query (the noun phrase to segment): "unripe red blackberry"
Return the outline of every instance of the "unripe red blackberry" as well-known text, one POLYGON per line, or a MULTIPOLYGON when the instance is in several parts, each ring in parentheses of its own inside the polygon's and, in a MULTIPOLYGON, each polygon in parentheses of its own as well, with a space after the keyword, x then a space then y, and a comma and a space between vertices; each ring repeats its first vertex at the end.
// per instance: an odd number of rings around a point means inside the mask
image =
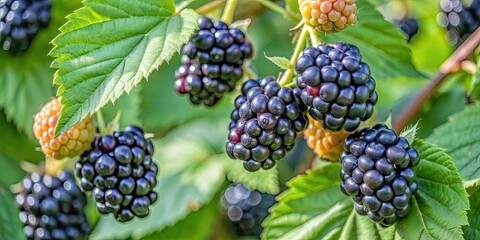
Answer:
POLYGON ((42 28, 45 28, 49 25, 51 16, 51 0, 0 0, 0 44, 3 49, 9 53, 14 54, 25 51, 29 48, 34 38, 42 28))
POLYGON ((415 181, 415 173, 412 167, 416 166, 420 160, 420 154, 413 148, 411 148, 408 142, 405 138, 397 136, 395 132, 383 124, 378 124, 371 128, 366 128, 353 134, 346 139, 345 144, 346 151, 342 153, 341 158, 342 169, 341 174, 342 181, 341 185, 341 189, 343 193, 352 197, 355 209, 360 215, 368 215, 370 219, 384 226, 388 226, 392 225, 401 218, 405 217, 410 211, 411 206, 410 199, 416 192, 418 187, 415 181))
POLYGON ((439 24, 447 29, 447 36, 449 41, 451 45, 458 46, 472 34, 480 25, 480 0, 473 0, 470 7, 463 4, 462 0, 441 0, 440 5, 442 12, 439 13, 437 17, 439 24))
POLYGON ((280 86, 273 77, 268 77, 258 80, 249 80, 242 85, 242 94, 235 99, 235 108, 231 115, 230 133, 226 147, 227 154, 232 158, 244 161, 244 166, 247 171, 256 171, 262 168, 266 170, 272 168, 276 163, 276 161, 283 159, 286 153, 292 149, 295 143, 297 132, 303 131, 306 127, 307 121, 304 111, 307 109, 301 102, 296 92, 292 89, 280 86))
POLYGON ((93 149, 84 153, 80 161, 76 163, 76 174, 80 179, 80 186, 85 191, 91 191, 99 212, 103 214, 112 213, 118 221, 123 222, 130 221, 136 216, 142 218, 148 216, 149 212, 149 206, 157 200, 157 193, 153 190, 157 183, 158 165, 152 161, 154 150, 153 144, 150 139, 145 139, 143 130, 135 126, 130 126, 121 131, 115 132, 111 135, 109 134, 97 137, 92 145, 93 149))
POLYGON ((253 56, 253 46, 242 31, 236 28, 231 28, 226 23, 219 21, 214 22, 210 19, 206 17, 201 17, 198 21, 199 29, 187 44, 183 47, 182 66, 176 71, 175 78, 175 88, 178 93, 183 94, 189 94, 192 104, 204 104, 207 106, 214 106, 222 96, 226 93, 234 90, 237 82, 243 78, 243 62, 253 56))
POLYGON ((351 44, 339 43, 333 44, 321 44, 317 47, 312 47, 306 48, 296 62, 295 69, 299 75, 297 78, 297 87, 302 90, 301 95, 301 99, 308 107, 309 114, 316 120, 320 121, 325 129, 332 131, 338 131, 342 128, 347 131, 353 131, 357 129, 362 121, 365 121, 371 117, 378 97, 375 88, 375 81, 370 74, 370 69, 367 63, 361 61, 361 56, 358 48, 351 44))
POLYGON ((310 26, 320 33, 331 33, 340 31, 353 24, 357 21, 357 11, 356 0, 298 0, 302 16, 304 23, 310 26))
POLYGON ((81 155, 85 151, 91 149, 91 144, 95 138, 96 130, 92 117, 87 117, 75 125, 69 130, 57 137, 54 137, 55 130, 62 107, 59 98, 54 98, 44 106, 42 108, 34 117, 34 123, 33 130, 36 137, 38 139, 44 154, 58 160, 67 157, 73 157, 81 155))
POLYGON ((339 161, 340 155, 344 150, 344 143, 345 139, 352 133, 342 130, 336 132, 332 132, 325 130, 320 122, 308 116, 309 124, 307 128, 303 133, 308 146, 321 158, 325 160, 334 161, 339 161))
POLYGON ((16 202, 20 210, 19 217, 24 226, 23 231, 27 239, 87 239, 90 226, 86 217, 84 210, 86 206, 86 199, 85 195, 78 187, 72 174, 61 171, 55 176, 34 173, 23 180, 22 185, 23 189, 16 197, 16 202))
POLYGON ((276 203, 275 196, 257 191, 251 191, 241 184, 232 184, 224 192, 221 199, 221 206, 228 221, 232 227, 236 235, 242 237, 259 237, 263 229, 261 225, 263 221, 269 214, 269 208, 273 206, 276 203))

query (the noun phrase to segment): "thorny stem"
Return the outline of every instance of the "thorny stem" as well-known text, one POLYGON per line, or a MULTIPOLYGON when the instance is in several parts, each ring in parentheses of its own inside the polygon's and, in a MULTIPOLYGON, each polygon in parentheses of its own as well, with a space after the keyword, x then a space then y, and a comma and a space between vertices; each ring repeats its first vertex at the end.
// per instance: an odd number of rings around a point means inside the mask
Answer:
POLYGON ((480 44, 480 27, 459 47, 457 49, 441 66, 439 72, 433 77, 428 85, 424 88, 420 94, 416 96, 404 110, 400 115, 400 117, 394 122, 393 126, 394 130, 398 132, 402 131, 405 126, 420 112, 423 106, 430 98, 440 87, 445 81, 450 74, 459 70, 461 63, 471 55, 480 44))
MULTIPOLYGON (((297 40, 294 52, 290 60, 291 67, 292 66, 294 66, 296 62, 304 48, 308 34, 308 29, 307 27, 303 27, 298 39, 297 40)), ((279 81, 280 86, 284 86, 290 83, 292 79, 294 69, 293 68, 289 68, 284 73, 279 81)))
POLYGON ((223 14, 221 20, 228 24, 230 24, 232 21, 234 16, 235 10, 237 4, 237 0, 227 0, 227 2, 225 6, 223 14))
POLYGON ((224 5, 225 0, 215 0, 200 7, 194 10, 199 14, 202 15, 207 15, 207 14, 216 10, 220 8, 223 3, 224 5))

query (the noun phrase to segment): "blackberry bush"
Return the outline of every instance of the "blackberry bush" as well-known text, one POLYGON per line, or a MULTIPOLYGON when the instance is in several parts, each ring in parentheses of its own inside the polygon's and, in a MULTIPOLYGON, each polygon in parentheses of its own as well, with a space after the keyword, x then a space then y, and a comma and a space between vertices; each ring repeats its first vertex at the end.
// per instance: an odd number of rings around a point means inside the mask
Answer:
POLYGON ((407 36, 407 41, 410 42, 414 36, 418 33, 419 28, 418 21, 414 18, 405 18, 394 22, 407 36))
POLYGON ((343 144, 345 140, 351 133, 344 130, 342 130, 335 132, 330 132, 324 129, 322 125, 319 121, 313 119, 312 117, 308 116, 309 123, 307 129, 303 132, 305 140, 310 148, 320 157, 325 160, 334 161, 338 161, 340 156, 344 149, 343 144))
POLYGON ((95 126, 91 117, 87 117, 66 132, 57 137, 54 137, 55 128, 57 124, 60 113, 62 107, 59 98, 54 98, 44 106, 42 108, 34 117, 34 123, 33 130, 36 138, 38 139, 44 154, 58 160, 68 157, 73 157, 81 155, 82 153, 91 148, 91 144, 95 138, 96 131, 95 126))
POLYGON ((311 117, 321 122, 323 127, 330 131, 338 131, 342 128, 347 131, 353 131, 359 127, 361 122, 368 119, 372 116, 378 97, 375 89, 376 85, 367 63, 363 62, 358 48, 353 45, 339 42, 334 44, 321 44, 316 47, 312 47, 306 48, 298 59, 295 65, 295 70, 299 75, 296 80, 298 88, 302 90, 301 95, 301 99, 308 107, 308 111, 311 117))
POLYGON ((243 62, 253 56, 253 49, 252 45, 243 32, 236 28, 232 28, 222 21, 213 21, 206 17, 201 17, 198 21, 199 30, 194 35, 188 43, 183 47, 182 54, 182 66, 176 71, 175 78, 175 88, 178 93, 183 94, 189 94, 192 104, 204 104, 207 106, 214 106, 224 94, 234 90, 237 82, 243 78, 243 62))
POLYGON ((349 136, 345 142, 346 151, 342 153, 341 160, 342 167, 341 174, 342 181, 341 186, 342 192, 352 197, 356 212, 362 215, 367 215, 372 220, 379 223, 383 226, 388 226, 392 225, 410 212, 411 206, 410 200, 417 190, 417 184, 415 180, 415 171, 411 168, 418 164, 420 160, 419 152, 411 147, 405 138, 397 136, 395 132, 383 124, 378 124, 371 128, 366 128, 349 136))
POLYGON ((248 237, 259 237, 262 230, 262 223, 269 213, 268 209, 276 203, 274 195, 263 193, 256 191, 251 191, 241 184, 231 184, 225 191, 221 199, 221 204, 224 214, 237 236, 248 237))
POLYGON ((447 28, 447 36, 449 41, 451 45, 458 46, 476 30, 480 25, 480 0, 473 0, 470 7, 465 5, 461 0, 441 0, 440 5, 442 12, 439 13, 437 18, 441 26, 447 28))
POLYGON ((258 80, 249 80, 242 85, 242 94, 235 99, 235 108, 231 114, 230 130, 226 150, 227 154, 233 159, 242 160, 246 170, 251 171, 256 171, 262 168, 266 170, 271 168, 275 165, 277 161, 283 159, 288 151, 292 149, 295 143, 297 132, 303 131, 308 123, 304 113, 305 107, 300 101, 295 91, 290 88, 282 87, 277 83, 273 77, 266 77, 258 80))
POLYGON ((5 51, 14 54, 25 51, 29 48, 33 40, 40 30, 47 27, 49 25, 51 16, 51 0, 0 0, 0 43, 5 51))
POLYGON ((20 210, 19 217, 24 226, 23 231, 27 239, 87 239, 88 234, 90 227, 84 211, 86 204, 86 199, 85 195, 76 184, 73 175, 67 172, 60 171, 56 176, 34 173, 24 179, 22 183, 22 190, 16 197, 16 202, 20 210))
POLYGON ((304 23, 314 28, 318 33, 331 33, 340 31, 353 24, 357 21, 357 9, 356 0, 299 0, 300 9, 304 23))
POLYGON ((97 137, 92 145, 92 150, 88 151, 83 154, 81 160, 75 164, 76 174, 80 179, 80 186, 85 191, 92 191, 92 195, 96 203, 98 211, 103 214, 113 214, 118 221, 123 222, 130 221, 136 216, 140 218, 148 216, 149 212, 149 206, 157 201, 157 193, 153 190, 157 183, 158 165, 151 160, 155 149, 150 139, 145 139, 143 130, 135 126, 129 126, 122 131, 115 132, 111 135, 105 135, 97 137))

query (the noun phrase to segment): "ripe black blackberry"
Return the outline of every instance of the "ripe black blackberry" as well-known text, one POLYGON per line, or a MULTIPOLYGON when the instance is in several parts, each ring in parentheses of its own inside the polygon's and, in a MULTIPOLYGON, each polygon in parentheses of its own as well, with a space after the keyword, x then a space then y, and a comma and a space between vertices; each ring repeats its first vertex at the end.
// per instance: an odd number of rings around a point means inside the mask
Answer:
POLYGON ((0 0, 0 43, 2 48, 8 52, 15 54, 27 50, 34 38, 42 28, 45 28, 49 25, 51 16, 51 0, 0 0))
POLYGON ((367 63, 361 61, 361 56, 358 48, 353 45, 344 43, 326 44, 321 43, 318 47, 310 47, 305 49, 297 61, 295 66, 295 70, 299 75, 297 78, 297 87, 302 90, 301 97, 302 101, 307 105, 310 116, 316 120, 320 121, 325 129, 332 131, 338 131, 342 128, 347 131, 353 131, 358 128, 361 122, 367 120, 372 116, 378 96, 375 90, 375 81, 370 74, 370 69, 367 63))
POLYGON ((214 106, 222 96, 226 93, 234 90, 237 82, 243 77, 243 62, 253 56, 253 49, 252 45, 243 32, 236 28, 230 28, 226 23, 219 21, 214 22, 210 19, 206 17, 201 17, 198 21, 199 29, 187 44, 183 47, 182 66, 176 71, 175 78, 175 88, 178 93, 183 94, 189 94, 192 104, 204 104, 207 106, 214 106))
POLYGON ((242 94, 235 99, 235 108, 231 115, 231 119, 229 137, 226 147, 227 154, 233 159, 237 159, 242 160, 245 169, 252 172, 262 168, 266 170, 272 168, 276 163, 276 161, 283 159, 287 152, 291 150, 295 143, 297 132, 303 131, 306 127, 308 122, 304 113, 307 108, 301 102, 299 98, 293 89, 280 86, 273 77, 268 77, 258 80, 249 80, 244 83, 242 87, 242 94))
POLYGON ((130 221, 136 216, 141 218, 146 217, 149 213, 149 206, 157 200, 157 194, 153 189, 157 183, 158 166, 152 160, 154 149, 153 143, 149 140, 144 138, 144 133, 141 128, 134 126, 129 126, 122 131, 114 132, 113 135, 105 135, 97 137, 92 145, 92 150, 85 152, 80 161, 76 163, 76 173, 80 180, 80 186, 85 191, 92 191, 93 198, 95 199, 98 211, 103 214, 112 213, 118 221, 123 222, 130 221))
POLYGON ((416 19, 412 18, 403 18, 405 19, 397 20, 396 19, 395 23, 407 36, 407 41, 410 42, 413 37, 414 36, 418 33, 419 27, 418 22, 416 19))
POLYGON ((45 175, 34 173, 24 179, 22 183, 23 189, 16 197, 16 202, 20 210, 19 217, 24 226, 23 231, 27 239, 87 239, 90 226, 86 217, 84 210, 86 206, 86 199, 85 195, 76 184, 74 176, 66 172, 60 171, 57 176, 45 175))
POLYGON ((419 153, 413 148, 411 148, 407 140, 402 137, 398 137, 396 133, 383 124, 378 124, 371 128, 366 128, 353 134, 346 139, 345 143, 346 151, 342 153, 341 158, 342 169, 341 174, 342 181, 341 185, 341 189, 343 193, 352 197, 355 209, 360 215, 367 215, 372 220, 384 226, 388 226, 392 225, 401 218, 406 216, 410 211, 411 207, 410 198, 417 192, 417 184, 415 181, 415 173, 412 167, 416 166, 420 160, 419 153))
POLYGON ((461 0, 441 0, 440 5, 442 12, 439 13, 437 18, 440 25, 447 29, 447 36, 451 45, 458 46, 472 34, 480 25, 480 0, 473 0, 470 7, 463 4, 461 0))
POLYGON ((241 184, 232 184, 225 191, 221 199, 222 208, 226 217, 237 236, 246 237, 259 237, 263 229, 261 225, 263 221, 269 214, 268 209, 276 203, 274 195, 263 193, 256 191, 251 191, 241 184))

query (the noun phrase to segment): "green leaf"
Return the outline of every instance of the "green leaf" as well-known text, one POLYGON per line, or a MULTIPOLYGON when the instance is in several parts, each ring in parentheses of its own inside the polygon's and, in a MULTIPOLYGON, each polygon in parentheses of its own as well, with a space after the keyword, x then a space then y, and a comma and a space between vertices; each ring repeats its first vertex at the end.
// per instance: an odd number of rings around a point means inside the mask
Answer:
POLYGON ((144 240, 172 239, 177 239, 200 240, 207 239, 208 234, 212 231, 218 212, 219 206, 219 202, 217 198, 214 198, 210 203, 204 206, 197 211, 191 213, 184 219, 173 225, 153 234, 142 238, 144 240))
POLYGON ((1 153, 0 154, 0 184, 3 184, 8 186, 19 182, 24 177, 25 173, 25 172, 20 166, 20 161, 15 160, 8 157, 1 153))
POLYGON ((248 172, 243 166, 243 161, 225 159, 224 161, 229 161, 228 163, 230 167, 227 171, 227 178, 231 181, 235 183, 241 183, 251 190, 257 190, 274 195, 279 193, 280 190, 278 176, 278 170, 276 166, 273 169, 255 172, 248 172))
POLYGON ((467 214, 469 207, 468 197, 459 174, 450 156, 444 150, 429 143, 419 140, 415 140, 413 145, 419 152, 421 156, 421 160, 419 165, 415 169, 417 177, 418 191, 412 199, 412 209, 409 215, 396 224, 398 234, 404 239, 443 239, 448 240, 459 239, 463 239, 461 225, 468 225, 467 214))
POLYGON ((468 91, 468 94, 473 97, 475 98, 479 98, 480 96, 480 53, 476 53, 476 61, 477 71, 472 75, 472 79, 470 87, 468 91))
POLYGON ((159 194, 159 199, 150 209, 150 216, 145 219, 136 219, 128 223, 122 224, 113 219, 111 215, 102 217, 91 235, 93 239, 121 239, 130 237, 138 239, 176 223, 187 216, 191 212, 211 201, 214 195, 218 190, 224 181, 224 156, 211 155, 201 141, 184 136, 183 138, 165 138, 160 141, 154 141, 157 152, 155 156, 155 160, 159 165, 160 172, 158 180, 158 184, 155 189, 159 194))
POLYGON ((32 138, 33 115, 38 112, 40 106, 46 103, 54 94, 55 90, 52 86, 52 78, 54 71, 49 67, 52 59, 46 55, 51 47, 50 42, 57 33, 59 27, 65 23, 65 16, 70 13, 80 5, 78 1, 53 0, 52 5, 61 7, 52 7, 52 20, 48 29, 42 29, 34 39, 32 44, 28 51, 24 53, 13 55, 0 51, 0 61, 2 65, 0 72, 0 110, 4 111, 9 121, 13 121, 17 128, 32 138))
POLYGON ((295 14, 300 14, 300 12, 298 0, 286 0, 286 5, 287 11, 291 12, 295 14))
POLYGON ((16 239, 14 240, 26 239, 22 229, 20 220, 18 216, 19 212, 14 202, 14 196, 2 185, 0 185, 0 206, 3 208, 0 212, 0 222, 3 224, 0 224, 0 239, 16 239))
POLYGON ((438 145, 446 150, 451 155, 462 178, 466 181, 480 178, 480 104, 476 104, 465 108, 464 110, 451 116, 448 123, 442 125, 438 128, 434 130, 433 134, 428 137, 429 141, 438 145))
POLYGON ((358 23, 340 32, 326 35, 325 40, 331 43, 340 41, 356 45, 360 50, 363 61, 369 64, 372 76, 377 80, 383 80, 402 76, 415 77, 422 76, 416 70, 411 62, 411 51, 407 44, 405 37, 395 25, 386 21, 382 15, 367 1, 357 1, 358 11, 358 23))
POLYGON ((480 206, 480 191, 476 191, 474 194, 469 197, 469 198, 471 209, 468 214, 468 219, 469 225, 463 227, 464 237, 467 240, 471 240, 480 239, 480 208, 477 206, 480 206))
POLYGON ((413 143, 416 137, 416 136, 418 129, 418 122, 414 125, 408 126, 401 132, 400 136, 404 137, 409 143, 413 143))
POLYGON ((379 231, 381 228, 376 225, 366 217, 357 215, 353 208, 353 202, 349 197, 342 194, 339 187, 341 180, 339 176, 340 164, 330 164, 321 168, 308 171, 306 175, 301 175, 294 178, 287 184, 289 188, 278 197, 278 203, 272 207, 272 212, 263 223, 265 227, 262 236, 266 239, 274 239, 278 240, 285 239, 366 239, 392 239, 385 236, 393 235, 391 228, 383 230, 382 235, 379 231))
POLYGON ((69 21, 60 29, 61 33, 53 42, 55 46, 50 55, 56 58, 51 66, 58 69, 55 75, 55 82, 59 87, 58 93, 62 98, 62 111, 56 130, 57 135, 67 130, 86 116, 95 112, 110 101, 115 101, 125 92, 130 92, 143 78, 147 78, 153 71, 172 58, 175 53, 179 51, 182 45, 187 42, 197 27, 196 21, 199 16, 192 10, 186 9, 176 15, 173 1, 141 0, 136 1, 122 0, 84 0, 85 6, 68 16, 69 21))
POLYGON ((265 57, 273 63, 280 68, 284 70, 291 69, 295 68, 294 67, 290 62, 290 60, 286 58, 282 57, 270 57, 265 54, 265 57))

